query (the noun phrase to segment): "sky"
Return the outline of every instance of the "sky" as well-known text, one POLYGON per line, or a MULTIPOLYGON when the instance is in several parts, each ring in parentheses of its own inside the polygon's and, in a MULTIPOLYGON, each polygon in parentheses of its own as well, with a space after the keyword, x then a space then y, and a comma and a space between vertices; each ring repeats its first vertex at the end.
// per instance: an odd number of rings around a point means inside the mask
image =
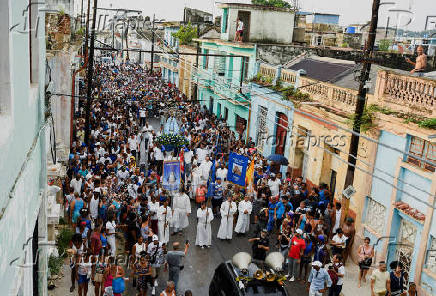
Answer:
MULTIPOLYGON (((142 10, 144 15, 152 16, 154 13, 158 19, 164 19, 173 21, 182 20, 184 6, 194 8, 210 12, 216 15, 220 15, 220 10, 215 7, 217 1, 213 0, 107 0, 98 0, 98 7, 104 7, 121 8, 142 10)), ((394 27, 398 22, 400 28, 416 31, 420 31, 424 30, 427 15, 434 15, 430 20, 434 22, 429 29, 435 29, 436 19, 436 0, 383 0, 380 2, 393 2, 396 4, 382 5, 379 14, 379 26, 386 26, 387 16, 390 16, 390 24, 394 27), (409 10, 411 13, 406 12, 402 13, 388 11, 394 9, 409 10), (405 23, 412 19, 411 23, 406 28, 405 23)), ((302 11, 340 14, 340 25, 345 25, 359 23, 365 23, 370 20, 372 3, 372 0, 297 0, 302 11)), ((241 3, 251 3, 251 0, 220 0, 220 2, 241 3)), ((80 4, 81 0, 76 0, 76 5, 80 4)))

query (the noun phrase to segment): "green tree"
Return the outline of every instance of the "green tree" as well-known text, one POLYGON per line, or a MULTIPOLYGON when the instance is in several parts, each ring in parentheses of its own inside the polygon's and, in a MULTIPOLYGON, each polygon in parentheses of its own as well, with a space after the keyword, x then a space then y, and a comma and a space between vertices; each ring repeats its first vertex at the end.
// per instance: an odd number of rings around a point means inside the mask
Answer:
POLYGON ((186 45, 190 43, 194 38, 197 38, 197 34, 196 30, 192 25, 190 22, 187 25, 183 26, 181 26, 177 33, 172 33, 172 37, 173 36, 178 39, 180 44, 182 45, 186 45))
POLYGON ((252 4, 259 5, 270 6, 280 8, 286 8, 291 9, 292 7, 290 3, 283 0, 252 0, 252 4))
POLYGON ((387 39, 383 39, 379 41, 379 50, 382 51, 388 51, 390 46, 391 46, 391 40, 387 39))

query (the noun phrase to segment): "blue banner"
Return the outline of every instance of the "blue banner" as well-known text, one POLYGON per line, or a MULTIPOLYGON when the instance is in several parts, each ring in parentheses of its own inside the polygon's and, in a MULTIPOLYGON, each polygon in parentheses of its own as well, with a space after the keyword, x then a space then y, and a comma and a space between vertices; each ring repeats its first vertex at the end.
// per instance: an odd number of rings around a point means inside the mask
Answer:
POLYGON ((164 161, 163 168, 163 176, 162 185, 165 190, 172 191, 178 191, 181 183, 181 177, 180 162, 176 160, 177 161, 164 161))
POLYGON ((233 183, 241 186, 245 186, 245 179, 248 163, 248 157, 234 153, 230 153, 229 158, 229 162, 227 180, 233 183))

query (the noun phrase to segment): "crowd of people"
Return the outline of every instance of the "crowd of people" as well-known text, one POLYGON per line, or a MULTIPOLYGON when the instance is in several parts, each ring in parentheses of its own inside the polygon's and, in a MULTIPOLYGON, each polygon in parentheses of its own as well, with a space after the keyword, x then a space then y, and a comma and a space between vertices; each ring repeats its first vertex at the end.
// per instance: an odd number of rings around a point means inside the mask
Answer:
MULTIPOLYGON (((111 64, 96 64, 89 142, 85 138, 85 111, 83 105, 75 115, 75 131, 64 189, 70 223, 75 231, 71 249, 71 292, 78 286, 78 295, 86 295, 91 281, 96 295, 121 295, 126 289, 126 284, 133 285, 140 295, 146 295, 149 289, 154 296, 158 289, 158 277, 168 270, 168 284, 160 295, 169 296, 180 292, 177 286, 180 272, 183 268, 183 257, 187 255, 190 244, 186 241, 184 248, 175 240, 169 248, 170 237, 187 229, 193 209, 197 220, 196 246, 206 249, 212 247, 212 235, 222 240, 231 240, 233 235, 244 236, 251 242, 253 260, 262 263, 269 251, 278 250, 286 257, 283 268, 289 281, 300 281, 308 285, 309 295, 320 295, 328 290, 328 295, 339 295, 344 281, 346 261, 351 251, 355 234, 354 221, 351 217, 344 217, 340 201, 334 203, 327 184, 307 186, 302 177, 285 172, 258 153, 252 140, 231 130, 223 118, 218 118, 197 102, 188 100, 175 86, 160 79, 158 74, 151 75, 139 65, 127 63, 118 66, 111 64), (235 185, 227 180, 229 155, 233 152, 245 156, 254 164, 253 188, 235 185), (178 192, 166 190, 162 182, 164 161, 180 161, 183 169, 178 192), (186 137, 188 144, 169 152, 156 139, 169 131, 186 137), (220 224, 218 232, 213 235, 211 223, 215 218, 220 224), (161 124, 152 128, 149 122, 153 118, 161 124), (120 254, 128 255, 121 263, 120 254)), ((358 248, 359 265, 361 269, 359 284, 365 279, 375 253, 367 237, 364 244, 358 248)), ((372 295, 381 295, 389 290, 392 296, 396 290, 405 291, 403 285, 392 286, 398 263, 390 277, 389 285, 380 285, 378 280, 386 275, 372 274, 372 295)), ((184 295, 193 295, 188 289, 184 295)))

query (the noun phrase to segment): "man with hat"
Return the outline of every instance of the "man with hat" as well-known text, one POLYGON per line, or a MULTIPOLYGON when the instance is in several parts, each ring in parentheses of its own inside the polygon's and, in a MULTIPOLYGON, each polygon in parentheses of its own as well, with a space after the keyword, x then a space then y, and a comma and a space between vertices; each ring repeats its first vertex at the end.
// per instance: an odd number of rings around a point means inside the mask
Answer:
POLYGON ((287 276, 291 282, 294 281, 296 276, 298 276, 298 267, 300 264, 301 257, 303 254, 304 250, 306 246, 305 240, 301 237, 303 233, 304 232, 300 229, 296 229, 296 232, 293 238, 291 239, 290 244, 288 256, 288 261, 289 259, 288 266, 288 274, 287 276))
POLYGON ((325 292, 331 287, 332 283, 331 279, 327 271, 323 268, 322 267, 322 263, 318 261, 314 261, 312 264, 312 269, 309 276, 308 283, 309 287, 308 285, 309 296, 322 296, 324 292, 325 292))
POLYGON ((263 263, 266 257, 266 254, 269 250, 269 240, 267 237, 267 230, 263 228, 260 234, 260 237, 254 238, 247 240, 251 243, 253 243, 252 247, 252 251, 253 257, 252 255, 253 260, 256 260, 261 262, 259 263, 263 263))
POLYGON ((152 295, 155 295, 155 289, 158 285, 157 277, 159 276, 160 268, 165 262, 165 255, 164 257, 165 249, 165 244, 161 242, 159 242, 159 239, 157 235, 153 235, 152 238, 152 243, 148 244, 147 251, 147 252, 150 257, 150 262, 152 269, 152 276, 153 280, 152 289, 152 295))

